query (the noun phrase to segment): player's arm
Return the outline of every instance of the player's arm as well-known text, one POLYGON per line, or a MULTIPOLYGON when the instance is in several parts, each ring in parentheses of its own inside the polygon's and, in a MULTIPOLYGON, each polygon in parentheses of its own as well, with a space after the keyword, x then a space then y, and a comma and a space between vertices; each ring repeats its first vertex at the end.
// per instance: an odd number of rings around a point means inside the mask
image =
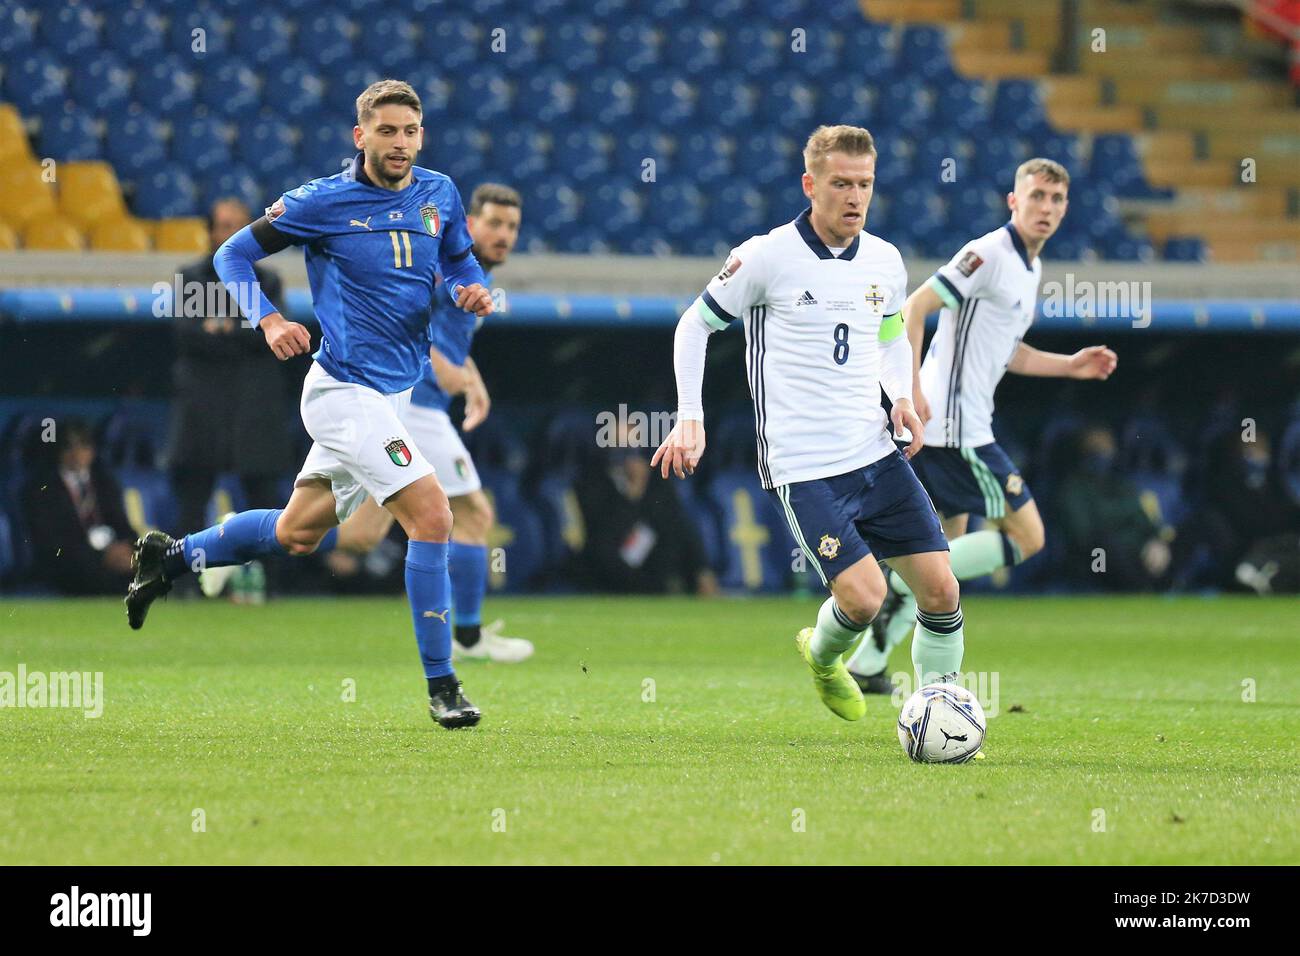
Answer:
POLYGON ((455 203, 448 216, 446 232, 439 246, 439 271, 446 287, 458 308, 482 318, 494 312, 490 293, 486 287, 487 281, 480 264, 472 251, 472 239, 469 234, 463 206, 458 192, 454 192, 455 203))
POLYGON ((466 432, 471 431, 485 420, 490 411, 491 401, 486 385, 472 358, 467 358, 464 366, 469 375, 465 392, 466 403, 465 414, 462 427, 466 432))
POLYGON ((904 304, 902 312, 905 332, 912 349, 912 395, 915 411, 923 424, 928 422, 932 414, 927 400, 923 393, 920 382, 920 370, 923 352, 926 317, 944 306, 944 302, 928 282, 913 291, 904 304))
POLYGON ((1105 380, 1113 373, 1117 365, 1117 354, 1104 345, 1086 347, 1072 354, 1054 353, 1039 350, 1020 342, 1007 365, 1008 371, 1025 376, 1105 380))
POLYGON ((252 225, 246 226, 228 239, 218 248, 213 260, 215 270, 245 316, 253 326, 262 329, 268 345, 279 359, 284 360, 310 351, 310 336, 305 327, 298 323, 287 320, 271 300, 263 295, 252 264, 272 253, 259 242, 255 229, 264 219, 252 225))

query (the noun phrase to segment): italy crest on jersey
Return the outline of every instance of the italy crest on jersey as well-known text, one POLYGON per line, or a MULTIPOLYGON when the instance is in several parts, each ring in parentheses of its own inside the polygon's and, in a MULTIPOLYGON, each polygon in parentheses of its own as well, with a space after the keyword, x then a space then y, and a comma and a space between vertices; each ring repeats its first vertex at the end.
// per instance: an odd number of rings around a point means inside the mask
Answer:
POLYGON ((385 450, 391 459, 397 466, 402 467, 408 466, 413 458, 409 449, 401 438, 392 438, 385 446, 385 450))
POLYGON ((425 204, 420 209, 420 213, 422 221, 428 233, 432 236, 437 236, 440 229, 440 215, 437 206, 433 204, 425 204))

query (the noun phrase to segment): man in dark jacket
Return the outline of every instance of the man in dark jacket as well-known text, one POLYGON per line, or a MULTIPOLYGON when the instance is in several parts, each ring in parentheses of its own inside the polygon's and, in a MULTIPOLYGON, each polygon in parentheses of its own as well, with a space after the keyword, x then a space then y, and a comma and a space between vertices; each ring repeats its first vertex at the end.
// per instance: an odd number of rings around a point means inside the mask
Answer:
POLYGON ((104 466, 96 462, 95 448, 89 428, 79 421, 62 423, 47 455, 36 466, 23 491, 24 516, 33 545, 35 577, 69 595, 118 594, 131 580, 131 544, 135 536, 126 516, 120 486, 104 466))
MULTIPOLYGON (((262 332, 243 326, 237 307, 222 285, 209 255, 181 270, 185 289, 216 289, 216 295, 205 295, 202 301, 222 303, 217 315, 185 315, 188 310, 176 305, 174 323, 177 354, 170 459, 174 489, 178 499, 178 528, 194 528, 211 524, 204 512, 218 474, 232 471, 240 476, 249 508, 275 506, 283 497, 275 485, 297 465, 288 426, 293 419, 283 367, 269 357, 262 332)), ((250 220, 249 209, 238 198, 215 201, 208 217, 212 252, 250 220)), ((265 294, 278 303, 283 301, 280 279, 272 270, 257 265, 254 270, 265 294)))

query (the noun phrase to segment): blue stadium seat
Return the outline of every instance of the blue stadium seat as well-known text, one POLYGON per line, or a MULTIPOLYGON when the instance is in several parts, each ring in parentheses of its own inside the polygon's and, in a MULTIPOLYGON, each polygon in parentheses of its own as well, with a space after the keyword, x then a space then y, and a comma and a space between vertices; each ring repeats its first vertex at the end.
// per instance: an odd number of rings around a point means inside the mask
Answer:
POLYGON ((106 140, 106 153, 121 176, 129 180, 137 179, 139 173, 152 171, 167 158, 163 124, 151 115, 139 110, 132 110, 122 122, 114 126, 112 133, 106 140))
POLYGON ((89 5, 70 4, 46 7, 39 20, 38 36, 43 46, 65 60, 71 60, 90 52, 100 43, 99 29, 95 15, 89 5))
POLYGON ((725 33, 715 27, 717 20, 680 20, 665 28, 667 33, 664 51, 664 62, 679 75, 703 79, 726 66, 725 33))
POLYGON ((576 112, 588 121, 607 127, 613 127, 626 123, 636 110, 636 89, 619 70, 605 69, 593 74, 577 87, 576 112))
POLYGON ((650 79, 641 89, 639 99, 639 110, 643 120, 660 123, 668 128, 689 124, 694 120, 697 108, 698 90, 693 84, 673 74, 661 74, 650 79))
POLYGON ((869 87, 855 76, 841 76, 821 89, 820 114, 826 117, 826 121, 865 126, 875 132, 872 122, 874 98, 869 87))
POLYGON ((632 20, 619 24, 608 31, 604 51, 606 63, 617 68, 630 78, 659 68, 661 39, 653 25, 644 20, 632 20))
POLYGON ((70 93, 78 105, 102 117, 111 111, 125 107, 130 98, 131 84, 131 75, 123 60, 115 53, 108 51, 98 51, 74 62, 70 68, 70 93))
MULTIPOLYGON (((319 156, 314 152, 315 140, 310 136, 305 136, 299 151, 294 149, 293 144, 287 141, 283 129, 278 126, 266 123, 255 117, 246 117, 240 125, 233 142, 233 155, 235 160, 251 169, 261 177, 265 171, 285 168, 299 160, 315 161, 319 156)), ((329 135, 340 142, 339 158, 348 154, 343 132, 335 127, 314 127, 315 130, 328 130, 329 135)), ((329 174, 337 171, 339 165, 334 162, 329 174)), ((327 175, 322 171, 319 175, 327 175)))
POLYGON ((803 139, 817 123, 817 94, 812 85, 797 78, 774 80, 759 99, 758 116, 767 128, 803 139))
POLYGON ((231 51, 248 63, 263 67, 271 66, 286 61, 293 55, 292 44, 292 24, 288 17, 267 10, 260 5, 238 10, 232 19, 231 51))
MULTIPOLYGON (((788 63, 803 77, 821 83, 836 74, 840 70, 843 41, 839 33, 816 18, 796 25, 805 32, 802 37, 802 51, 793 50, 788 63)), ((790 43, 796 41, 792 37, 790 43)))
POLYGON ((176 53, 197 57, 214 57, 227 55, 230 40, 227 24, 218 7, 209 3, 201 3, 193 6, 179 8, 171 12, 167 38, 167 48, 176 53))
POLYGON ((212 117, 196 117, 173 125, 171 143, 171 158, 198 174, 203 174, 215 168, 226 166, 231 162, 228 133, 223 123, 212 117))
POLYGON ((487 153, 488 163, 498 168, 511 170, 511 178, 515 181, 525 180, 543 174, 548 167, 548 138, 535 126, 509 124, 503 128, 493 131, 487 153))
POLYGON ((731 176, 732 171, 732 158, 735 151, 735 143, 731 138, 711 132, 695 132, 679 140, 670 166, 676 175, 688 177, 694 182, 705 184, 731 176))
POLYGON ((64 161, 96 160, 102 156, 102 143, 98 124, 90 113, 69 103, 64 105, 63 109, 52 115, 47 114, 42 120, 39 144, 42 155, 64 161))
POLYGON ((455 82, 451 105, 454 111, 466 116, 471 116, 481 125, 494 125, 506 122, 511 110, 512 86, 498 70, 481 68, 461 75, 455 82))
POLYGON ((771 133, 759 133, 746 138, 738 147, 735 159, 736 172, 759 188, 767 187, 790 176, 792 170, 798 169, 801 144, 790 137, 771 133))
POLYGON ((65 96, 66 82, 58 60, 47 49, 37 49, 21 54, 5 66, 3 91, 5 99, 15 104, 21 112, 35 116, 62 104, 65 96))
POLYGON ((934 86, 933 117, 936 130, 978 137, 982 140, 986 138, 982 135, 988 127, 990 120, 991 104, 987 86, 980 81, 968 79, 957 79, 934 86))
MULTIPOLYGON (((321 115, 324 110, 325 84, 321 76, 314 68, 310 60, 300 59, 277 64, 267 69, 262 96, 265 103, 273 104, 276 111, 297 120, 321 115)), ((338 122, 337 118, 330 117, 334 122, 338 122)))
POLYGON ((330 115, 332 123, 346 122, 347 118, 355 115, 356 100, 360 93, 372 83, 386 75, 363 57, 360 62, 348 63, 330 71, 328 75, 322 77, 326 83, 321 110, 330 115))
POLYGON ((1171 236, 1166 241, 1164 249, 1164 260, 1174 262, 1205 262, 1207 257, 1203 240, 1197 237, 1177 236, 1171 236))
POLYGON ((0 55, 6 62, 20 53, 27 52, 37 43, 36 17, 33 12, 22 6, 5 4, 0 6, 0 55))
POLYGON ((257 74, 239 58, 222 59, 215 67, 204 70, 198 92, 198 100, 214 113, 233 118, 248 118, 253 114, 260 102, 260 85, 257 74))
POLYGON ((475 64, 488 50, 488 40, 472 19, 453 15, 448 16, 444 7, 439 15, 423 21, 424 31, 424 49, 438 50, 437 65, 451 76, 475 64))
POLYGON ((259 181, 250 169, 244 166, 226 164, 216 168, 203 181, 200 194, 201 209, 208 210, 216 200, 227 197, 236 197, 244 202, 255 217, 283 190, 269 192, 259 181))
POLYGON ((146 64, 168 52, 167 34, 164 18, 146 7, 133 5, 124 8, 112 18, 111 27, 103 34, 108 47, 136 65, 146 64))
POLYGON ((786 55, 789 51, 788 36, 764 26, 744 23, 733 31, 729 30, 726 42, 728 61, 748 76, 764 83, 771 79, 771 74, 781 68, 786 55))
POLYGON ((294 46, 297 56, 327 69, 354 58, 352 37, 355 32, 363 33, 374 29, 373 24, 367 23, 363 26, 355 26, 346 16, 336 11, 319 11, 307 16, 298 18, 294 46))
MULTIPOLYGON (((405 70, 399 68, 415 62, 419 57, 417 24, 411 17, 395 12, 385 12, 366 20, 363 27, 358 29, 354 41, 354 55, 357 62, 350 64, 342 64, 333 72, 337 76, 340 69, 345 70, 350 66, 379 71, 381 66, 395 75, 405 75, 405 70)), ((365 86, 356 88, 352 95, 354 99, 365 86)))
POLYGON ((912 25, 905 28, 899 42, 897 54, 900 63, 905 63, 917 76, 927 79, 949 79, 952 73, 945 34, 941 28, 927 25, 912 25))
POLYGON ((895 52, 890 37, 889 29, 880 25, 863 22, 846 29, 841 54, 842 63, 853 64, 855 74, 862 82, 875 83, 884 81, 895 75, 895 52))
POLYGON ((597 67, 601 61, 602 45, 601 30, 587 17, 557 19, 545 24, 542 57, 546 64, 560 67, 564 72, 572 74, 589 72, 597 67))
POLYGON ((156 219, 197 215, 201 214, 198 189, 192 178, 179 165, 165 165, 152 173, 143 175, 136 181, 130 205, 136 215, 145 218, 156 219))
MULTIPOLYGON (((449 106, 452 93, 452 84, 441 69, 431 66, 419 66, 407 74, 407 80, 421 98, 426 129, 445 119, 449 118, 449 106)), ((354 96, 360 93, 360 88, 354 96)))
POLYGON ((567 120, 574 110, 575 93, 572 85, 561 71, 546 67, 531 76, 516 90, 516 114, 542 124, 553 124, 567 120))

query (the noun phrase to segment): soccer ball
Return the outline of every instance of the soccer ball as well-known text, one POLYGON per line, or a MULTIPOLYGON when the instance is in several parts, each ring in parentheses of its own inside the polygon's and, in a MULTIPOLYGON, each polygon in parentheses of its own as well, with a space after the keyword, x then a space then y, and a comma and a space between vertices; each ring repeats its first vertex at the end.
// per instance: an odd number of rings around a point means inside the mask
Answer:
POLYGON ((953 684, 937 683, 924 686, 913 694, 904 705, 898 718, 898 737, 905 752, 912 761, 927 763, 961 763, 971 760, 981 748, 986 733, 986 720, 982 707, 974 695, 963 687, 953 684))

